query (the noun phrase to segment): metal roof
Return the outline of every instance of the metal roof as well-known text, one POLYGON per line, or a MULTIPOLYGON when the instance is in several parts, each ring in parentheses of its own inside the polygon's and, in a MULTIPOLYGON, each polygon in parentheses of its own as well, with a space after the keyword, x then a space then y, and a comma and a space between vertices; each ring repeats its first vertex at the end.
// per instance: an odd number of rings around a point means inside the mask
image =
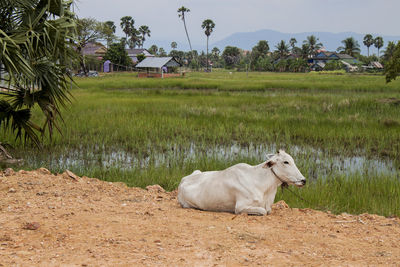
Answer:
POLYGON ((137 68, 161 68, 164 66, 180 66, 180 64, 172 57, 146 57, 146 58, 135 66, 137 68))

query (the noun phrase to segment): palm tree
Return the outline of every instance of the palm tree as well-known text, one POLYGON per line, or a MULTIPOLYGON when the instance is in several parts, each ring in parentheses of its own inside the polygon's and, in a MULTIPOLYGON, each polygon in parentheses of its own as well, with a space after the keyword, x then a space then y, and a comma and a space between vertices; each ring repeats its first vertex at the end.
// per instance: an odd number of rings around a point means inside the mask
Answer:
POLYGON ((47 130, 51 139, 54 129, 60 130, 56 120, 61 118, 60 109, 69 102, 69 90, 71 76, 67 68, 73 60, 77 60, 78 55, 75 51, 72 38, 76 37, 76 17, 69 9, 74 2, 65 0, 42 1, 38 0, 1 0, 0 5, 0 48, 1 54, 0 58, 2 69, 7 73, 7 77, 0 77, 0 95, 6 96, 0 100, 0 129, 12 132, 17 139, 29 140, 39 147, 40 145, 39 132, 43 137, 47 130), (44 116, 38 119, 44 119, 42 126, 33 121, 31 109, 38 107, 42 112, 44 116))
POLYGON ((179 13, 178 15, 182 20, 184 24, 184 26, 188 41, 190 48, 192 54, 193 52, 193 51, 190 40, 187 29, 186 24, 185 17, 185 13, 191 12, 189 11, 191 10, 187 8, 183 6, 176 11, 179 13))
POLYGON ((371 47, 374 43, 374 40, 372 35, 371 34, 367 34, 364 36, 363 43, 367 48, 368 50, 368 58, 370 54, 369 55, 369 51, 370 45, 371 47))
POLYGON ((382 37, 378 36, 379 37, 376 37, 374 41, 374 45, 378 50, 378 57, 379 59, 379 55, 380 47, 381 49, 384 45, 384 42, 382 37))
POLYGON ((173 50, 177 48, 177 44, 174 40, 171 44, 171 47, 173 50))
POLYGON ((141 34, 140 39, 141 47, 143 48, 144 41, 146 40, 146 34, 149 38, 151 32, 148 26, 144 25, 143 25, 139 27, 138 32, 141 34))
POLYGON ((289 46, 284 42, 286 41, 282 40, 275 46, 279 55, 279 58, 282 59, 289 53, 289 46))
POLYGON ((342 44, 345 46, 342 46, 337 49, 339 52, 347 54, 353 57, 357 54, 359 54, 361 50, 360 51, 360 46, 356 40, 352 37, 350 37, 343 40, 342 39, 342 44))
POLYGON ((206 65, 207 71, 208 69, 209 64, 208 59, 208 49, 209 37, 213 31, 214 27, 215 29, 215 24, 211 19, 208 19, 204 20, 201 26, 204 30, 205 28, 205 34, 207 37, 207 52, 206 61, 207 59, 206 65))
POLYGON ((313 56, 316 54, 317 50, 321 48, 323 46, 322 43, 318 43, 319 39, 317 38, 313 35, 307 37, 307 41, 306 39, 303 43, 307 45, 308 45, 310 54, 308 55, 313 56))
POLYGON ((295 46, 297 42, 296 38, 291 38, 289 42, 290 46, 291 46, 292 50, 291 50, 293 54, 293 50, 294 51, 296 46, 295 46))
POLYGON ((125 16, 121 18, 121 22, 120 25, 122 29, 126 36, 124 37, 128 40, 130 38, 128 38, 131 34, 134 28, 134 23, 135 23, 134 19, 130 16, 125 16))

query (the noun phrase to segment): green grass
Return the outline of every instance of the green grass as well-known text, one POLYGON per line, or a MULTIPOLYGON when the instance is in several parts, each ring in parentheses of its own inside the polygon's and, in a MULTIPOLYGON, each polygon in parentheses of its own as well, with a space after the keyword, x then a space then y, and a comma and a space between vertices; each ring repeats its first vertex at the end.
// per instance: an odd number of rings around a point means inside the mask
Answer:
MULTIPOLYGON (((400 145, 400 81, 386 84, 382 75, 346 75, 250 73, 248 78, 245 73, 232 73, 222 71, 213 73, 188 73, 186 78, 158 79, 137 79, 130 72, 98 78, 85 78, 77 79, 78 88, 73 89, 73 104, 63 111, 64 121, 62 135, 56 134, 52 141, 45 140, 44 150, 39 151, 29 146, 25 147, 15 141, 9 133, 2 133, 0 140, 13 144, 13 155, 25 158, 24 164, 14 168, 33 169, 44 166, 55 172, 61 172, 67 168, 80 175, 96 177, 109 181, 124 181, 130 186, 144 186, 157 183, 169 190, 175 189, 181 178, 196 169, 205 170, 223 169, 239 162, 254 164, 264 161, 266 153, 272 153, 275 148, 283 148, 293 155, 298 166, 310 183, 303 189, 294 189, 312 204, 303 203, 289 193, 277 194, 277 199, 283 198, 293 207, 306 207, 330 209, 334 212, 348 212, 357 213, 368 212, 386 215, 400 215, 399 187, 400 145), (345 162, 355 157, 363 159, 361 166, 348 167, 344 172, 345 162), (242 149, 237 153, 231 151, 237 148, 242 149), (377 161, 383 164, 381 168, 377 161)), ((40 113, 37 109, 34 114, 34 120, 40 120, 40 113)))

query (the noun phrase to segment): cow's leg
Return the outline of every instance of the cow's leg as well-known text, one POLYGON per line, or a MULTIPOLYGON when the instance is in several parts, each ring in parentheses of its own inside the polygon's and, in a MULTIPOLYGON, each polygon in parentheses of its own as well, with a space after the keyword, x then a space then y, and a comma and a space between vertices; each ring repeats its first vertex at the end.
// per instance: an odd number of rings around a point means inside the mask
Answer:
POLYGON ((271 207, 274 202, 275 197, 277 190, 278 189, 276 189, 269 193, 270 194, 266 197, 265 208, 267 212, 267 214, 270 214, 271 212, 271 207))
POLYGON ((244 203, 239 201, 236 203, 235 210, 235 214, 245 213, 251 215, 259 215, 261 216, 267 214, 267 212, 265 208, 261 207, 257 207, 249 205, 249 203, 244 203))

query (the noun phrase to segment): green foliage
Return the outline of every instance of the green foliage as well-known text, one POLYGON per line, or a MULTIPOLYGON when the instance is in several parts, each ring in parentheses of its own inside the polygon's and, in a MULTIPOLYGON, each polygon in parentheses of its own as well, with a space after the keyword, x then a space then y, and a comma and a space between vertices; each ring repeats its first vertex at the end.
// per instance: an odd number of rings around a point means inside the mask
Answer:
POLYGON ((344 46, 339 47, 337 50, 342 53, 347 54, 353 57, 355 57, 361 52, 360 47, 358 43, 353 37, 349 37, 344 40, 342 40, 342 43, 344 46))
POLYGON ((74 14, 70 11, 71 1, 55 0, 51 1, 29 0, 1 0, 0 5, 0 12, 1 16, 0 29, 0 66, 3 65, 4 71, 8 73, 5 77, 0 77, 0 129, 19 139, 23 137, 24 141, 31 141, 38 146, 40 145, 39 133, 44 135, 47 128, 51 138, 54 129, 60 130, 56 120, 61 117, 60 108, 69 102, 69 95, 70 77, 67 68, 78 57, 72 45, 76 32, 76 23, 74 14), (31 110, 36 107, 41 110, 40 119, 32 120, 31 110))
POLYGON ((257 45, 252 48, 251 57, 252 65, 253 65, 252 69, 255 70, 266 70, 265 65, 266 61, 262 60, 268 56, 269 49, 270 49, 267 41, 265 40, 260 40, 257 44, 257 45))
POLYGON ((384 46, 384 41, 382 37, 378 36, 379 37, 376 37, 374 41, 374 45, 378 50, 378 56, 379 58, 379 53, 380 49, 384 46))
POLYGON ((118 69, 122 68, 123 70, 132 65, 132 61, 130 57, 128 55, 125 49, 124 42, 119 42, 121 43, 115 43, 111 44, 106 53, 104 57, 104 60, 109 60, 113 63, 119 65, 118 69))
POLYGON ((147 57, 143 54, 140 54, 138 55, 137 56, 138 62, 144 61, 143 60, 147 57))
POLYGON ((324 69, 324 70, 329 71, 340 70, 344 69, 344 67, 343 63, 340 63, 342 62, 335 60, 331 60, 333 61, 328 61, 325 66, 324 69))
POLYGON ((368 51, 368 57, 370 56, 369 51, 370 45, 371 47, 374 43, 374 39, 372 35, 371 34, 367 34, 364 36, 363 43, 366 47, 367 45, 368 51))
POLYGON ((230 46, 226 46, 222 54, 222 58, 224 59, 225 65, 226 68, 229 69, 233 68, 240 60, 240 52, 239 48, 230 46))
POLYGON ((392 57, 386 65, 385 67, 386 81, 389 82, 395 79, 400 73, 400 42, 398 42, 396 46, 395 50, 392 56, 392 57))
POLYGON ((283 59, 284 58, 288 55, 289 51, 289 47, 284 40, 282 40, 275 46, 276 50, 277 48, 276 53, 279 59, 283 59))

